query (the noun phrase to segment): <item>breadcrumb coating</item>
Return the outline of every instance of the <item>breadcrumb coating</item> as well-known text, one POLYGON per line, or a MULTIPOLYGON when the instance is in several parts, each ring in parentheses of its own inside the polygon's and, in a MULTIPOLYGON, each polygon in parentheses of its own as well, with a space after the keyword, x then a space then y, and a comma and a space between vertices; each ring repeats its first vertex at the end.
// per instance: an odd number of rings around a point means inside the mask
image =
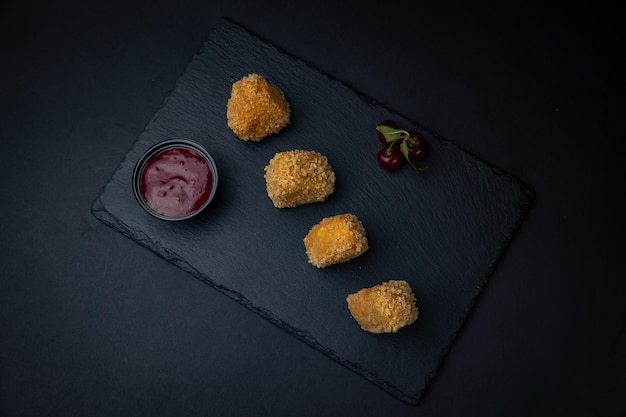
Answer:
POLYGON ((311 264, 319 268, 326 267, 337 263, 346 262, 359 256, 365 252, 368 248, 368 243, 363 225, 355 215, 348 213, 322 219, 321 222, 311 228, 304 240, 307 255, 311 264))
POLYGON ((419 312, 416 306, 416 299, 408 283, 403 280, 391 280, 370 288, 365 288, 347 297, 348 308, 352 316, 363 330, 373 333, 396 333, 400 328, 410 325, 418 318, 419 312))
POLYGON ((242 140, 259 141, 271 134, 277 133, 285 127, 290 121, 290 107, 282 91, 262 76, 258 74, 251 74, 232 84, 231 95, 227 104, 227 117, 228 125, 235 134, 242 140))
POLYGON ((265 168, 266 189, 269 197, 277 208, 295 207, 299 205, 323 201, 334 192, 335 174, 326 157, 315 151, 294 150, 276 153, 265 168))

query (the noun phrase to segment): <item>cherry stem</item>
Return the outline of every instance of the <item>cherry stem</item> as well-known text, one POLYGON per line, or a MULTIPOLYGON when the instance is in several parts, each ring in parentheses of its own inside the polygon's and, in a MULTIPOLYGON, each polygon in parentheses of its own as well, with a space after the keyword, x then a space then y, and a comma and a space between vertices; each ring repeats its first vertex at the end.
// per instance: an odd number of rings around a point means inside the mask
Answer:
POLYGON ((388 147, 388 155, 391 150, 392 147, 400 140, 406 140, 410 141, 411 145, 415 145, 415 141, 411 136, 408 131, 402 130, 402 134, 399 137, 392 141, 388 147))
POLYGON ((387 152, 386 150, 387 155, 390 155, 393 147, 398 140, 402 138, 402 135, 391 142, 387 148, 387 152))

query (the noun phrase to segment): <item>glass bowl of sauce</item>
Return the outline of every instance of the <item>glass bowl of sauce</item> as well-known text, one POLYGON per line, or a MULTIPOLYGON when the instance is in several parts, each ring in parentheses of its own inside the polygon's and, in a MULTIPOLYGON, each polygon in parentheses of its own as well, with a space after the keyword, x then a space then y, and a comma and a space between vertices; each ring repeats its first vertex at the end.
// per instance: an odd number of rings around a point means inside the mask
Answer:
POLYGON ((169 139, 155 145, 146 151, 136 164, 133 174, 133 189, 135 197, 142 208, 150 214, 162 220, 175 221, 188 219, 203 211, 213 199, 218 185, 218 174, 216 165, 210 154, 200 145, 192 141, 184 139, 169 139))

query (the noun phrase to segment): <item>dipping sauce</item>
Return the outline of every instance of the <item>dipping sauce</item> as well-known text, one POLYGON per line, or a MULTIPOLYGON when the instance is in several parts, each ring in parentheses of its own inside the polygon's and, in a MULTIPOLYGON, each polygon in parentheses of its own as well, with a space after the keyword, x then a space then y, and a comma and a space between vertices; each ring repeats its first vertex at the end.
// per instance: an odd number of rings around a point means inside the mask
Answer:
POLYGON ((201 208, 211 196, 213 184, 213 173, 206 159, 196 151, 185 147, 174 147, 165 150, 157 154, 147 162, 141 175, 141 191, 146 202, 154 211, 164 216, 176 218, 188 216, 201 208))

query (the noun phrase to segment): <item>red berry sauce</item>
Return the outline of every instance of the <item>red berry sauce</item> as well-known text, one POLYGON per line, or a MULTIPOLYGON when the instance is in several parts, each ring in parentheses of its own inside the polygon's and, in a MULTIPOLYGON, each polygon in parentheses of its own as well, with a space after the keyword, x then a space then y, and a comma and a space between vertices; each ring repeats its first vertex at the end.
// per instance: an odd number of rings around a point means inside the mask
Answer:
POLYGON ((207 201, 211 193, 213 174, 206 160, 200 154, 193 150, 181 147, 167 149, 153 157, 146 165, 142 173, 142 193, 147 203, 153 210, 162 215, 175 218, 186 216, 200 209, 207 201))

